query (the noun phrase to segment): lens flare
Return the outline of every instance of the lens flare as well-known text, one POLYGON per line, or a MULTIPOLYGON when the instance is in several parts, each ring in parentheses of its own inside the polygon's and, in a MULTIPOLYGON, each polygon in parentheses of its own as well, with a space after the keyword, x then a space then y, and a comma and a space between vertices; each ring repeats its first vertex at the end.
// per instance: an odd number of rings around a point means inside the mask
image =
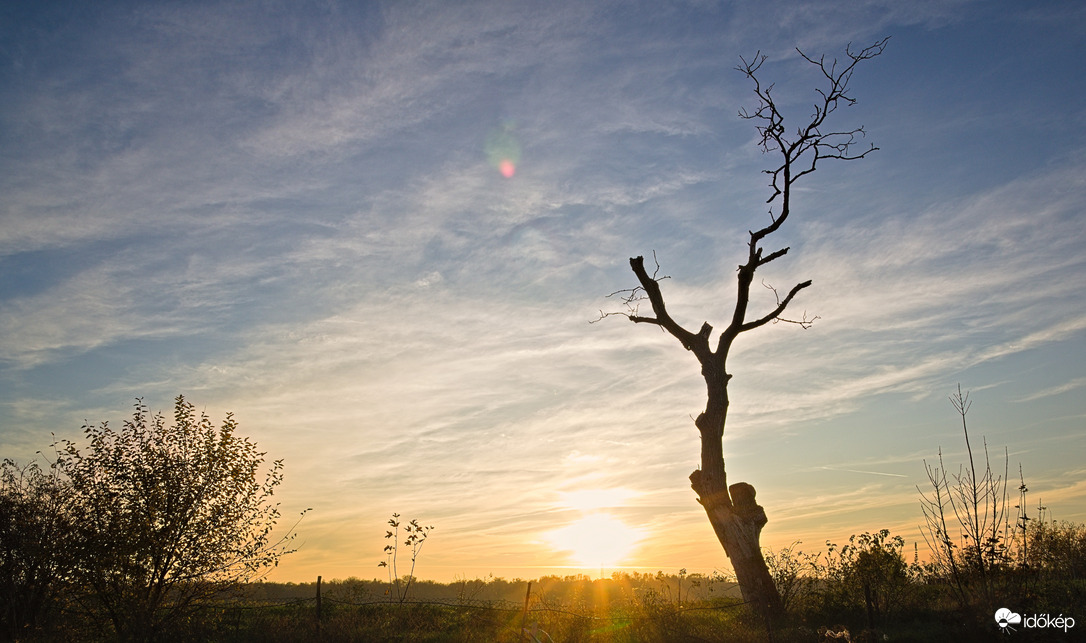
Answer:
POLYGON ((491 131, 487 136, 485 143, 485 151, 489 162, 504 178, 512 178, 515 174, 520 157, 521 150, 520 145, 514 134, 515 125, 511 122, 505 122, 499 127, 491 131))

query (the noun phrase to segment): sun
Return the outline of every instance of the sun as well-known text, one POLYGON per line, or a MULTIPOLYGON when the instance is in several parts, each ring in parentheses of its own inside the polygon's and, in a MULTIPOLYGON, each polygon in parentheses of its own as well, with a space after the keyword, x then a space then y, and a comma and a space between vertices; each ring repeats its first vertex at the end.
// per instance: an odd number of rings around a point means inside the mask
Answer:
POLYGON ((546 537, 554 549, 564 552, 568 552, 572 560, 585 567, 616 567, 625 560, 643 537, 641 531, 606 513, 590 513, 562 528, 549 532, 546 537))

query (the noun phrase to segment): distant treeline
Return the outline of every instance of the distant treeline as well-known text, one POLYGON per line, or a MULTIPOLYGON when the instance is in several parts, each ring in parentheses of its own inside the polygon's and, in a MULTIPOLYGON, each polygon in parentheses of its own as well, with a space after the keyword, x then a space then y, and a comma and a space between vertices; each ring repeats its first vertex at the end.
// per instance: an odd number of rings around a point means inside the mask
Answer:
MULTIPOLYGON (((532 600, 548 600, 565 605, 625 601, 651 593, 670 603, 701 602, 717 598, 737 599, 740 595, 737 583, 721 574, 679 574, 624 572, 613 572, 610 577, 598 578, 580 574, 563 576, 549 575, 531 581, 490 576, 484 579, 458 580, 447 583, 414 579, 408 599, 415 602, 431 601, 456 604, 477 603, 523 604, 530 583, 532 600)), ((326 598, 355 604, 375 602, 397 602, 387 580, 351 578, 322 581, 321 594, 326 598)), ((317 591, 317 582, 289 583, 263 581, 243 585, 239 597, 253 602, 283 603, 314 598, 317 591)))

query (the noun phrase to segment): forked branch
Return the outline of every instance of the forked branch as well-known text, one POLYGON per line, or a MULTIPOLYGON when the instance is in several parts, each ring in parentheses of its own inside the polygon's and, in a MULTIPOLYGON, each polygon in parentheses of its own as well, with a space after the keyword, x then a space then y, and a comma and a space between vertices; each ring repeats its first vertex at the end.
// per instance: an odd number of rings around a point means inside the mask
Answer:
POLYGON ((889 38, 885 38, 858 51, 846 47, 846 60, 813 58, 797 49, 803 59, 818 67, 827 85, 816 89, 818 99, 809 118, 791 134, 787 133, 784 116, 773 96, 773 84, 764 85, 759 78, 759 72, 767 57, 758 52, 751 60, 743 59, 737 69, 753 82, 758 104, 754 111, 740 110, 740 117, 756 121, 762 151, 780 153, 779 165, 763 171, 771 176, 769 204, 780 198, 779 213, 770 212, 770 224, 749 232, 747 261, 738 266, 736 300, 729 324, 721 333, 715 350, 710 349, 708 339, 714 328, 706 321, 697 333, 689 331, 673 319, 667 310, 659 284, 659 262, 651 276, 645 269, 643 256, 631 258, 630 263, 639 283, 635 288, 617 291, 608 296, 622 295, 626 312, 600 313, 596 321, 612 315, 623 315, 633 322, 657 325, 680 341, 686 349, 694 352, 705 367, 711 364, 722 372, 731 344, 738 335, 769 323, 782 321, 809 328, 818 317, 808 317, 805 311, 800 320, 781 317, 799 292, 813 283, 809 280, 797 283, 782 298, 774 287, 766 286, 774 293, 776 304, 772 310, 753 319, 748 319, 751 286, 757 269, 786 255, 790 249, 786 247, 766 252, 761 243, 781 227, 789 216, 793 184, 802 177, 815 171, 820 161, 827 159, 857 160, 878 149, 873 145, 860 152, 853 147, 864 134, 863 126, 848 130, 828 130, 824 127, 828 117, 842 104, 850 105, 856 102, 849 92, 852 75, 859 62, 879 56, 884 50, 889 38), (652 315, 641 314, 640 304, 646 300, 651 304, 652 315))
POLYGON ((631 268, 637 277, 646 296, 650 301, 655 317, 647 317, 635 315, 628 315, 629 320, 636 323, 649 323, 659 325, 680 341, 684 348, 693 352, 703 364, 713 356, 709 347, 708 338, 712 331, 712 326, 705 322, 697 334, 692 333, 675 322, 667 311, 657 278, 648 274, 644 267, 644 259, 641 255, 630 259, 631 268))

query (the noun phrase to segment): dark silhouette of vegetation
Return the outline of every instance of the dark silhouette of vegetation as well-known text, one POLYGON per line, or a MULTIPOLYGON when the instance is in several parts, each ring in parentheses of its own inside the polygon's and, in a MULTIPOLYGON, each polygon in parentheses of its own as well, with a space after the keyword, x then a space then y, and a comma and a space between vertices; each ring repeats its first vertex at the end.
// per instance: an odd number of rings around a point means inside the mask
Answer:
POLYGON ((805 614, 808 621, 812 617, 826 624, 846 622, 873 630, 893 621, 907 604, 911 584, 919 578, 907 565, 903 555, 904 539, 899 536, 891 536, 889 530, 884 529, 876 532, 850 536, 847 544, 841 546, 827 541, 825 553, 807 554, 797 549, 799 542, 779 552, 767 554, 767 563, 790 613, 794 615, 805 614))
POLYGON ((68 623, 84 630, 89 627, 112 639, 146 641, 178 637, 200 608, 222 599, 226 591, 264 574, 288 552, 293 533, 276 540, 272 534, 280 518, 279 506, 271 498, 282 480, 283 462, 277 459, 265 471, 264 456, 249 439, 236 435, 237 424, 231 414, 217 429, 205 414, 197 414, 193 405, 179 396, 174 405, 174 422, 169 427, 163 414, 152 415, 139 399, 133 415, 118 432, 105 423, 84 426, 85 446, 65 439, 54 443, 55 460, 46 474, 34 464, 21 468, 5 462, 0 509, 3 513, 4 593, 18 596, 4 612, 7 631, 30 633, 42 627, 42 617, 59 604, 65 610, 68 623))
POLYGON ((792 287, 783 298, 771 287, 777 302, 770 311, 750 317, 750 290, 757 269, 787 254, 788 246, 767 252, 762 245, 766 238, 781 228, 792 212, 793 185, 801 178, 815 171, 822 160, 859 160, 877 148, 872 145, 859 152, 854 147, 865 133, 863 128, 837 130, 828 125, 827 120, 842 105, 853 105, 849 84, 857 64, 881 55, 889 39, 884 39, 858 51, 846 48, 846 61, 812 58, 800 51, 801 56, 818 69, 826 86, 818 89, 812 114, 791 132, 786 128, 784 115, 773 95, 773 85, 762 83, 760 70, 767 57, 759 53, 749 62, 745 58, 737 69, 753 82, 758 105, 754 112, 740 111, 741 117, 755 122, 763 152, 776 156, 778 164, 764 171, 770 176, 770 224, 749 233, 746 262, 738 266, 736 298, 730 321, 717 338, 715 350, 709 342, 714 328, 706 321, 695 334, 669 316, 660 285, 659 263, 650 275, 641 256, 629 259, 639 286, 611 294, 622 296, 628 312, 601 314, 601 318, 620 313, 632 322, 656 325, 667 331, 698 359, 707 388, 706 409, 694 420, 701 437, 701 466, 690 475, 690 483, 732 565, 746 600, 767 619, 781 615, 783 602, 767 568, 760 546, 760 533, 767 521, 766 511, 755 501, 755 487, 745 482, 728 485, 722 443, 729 404, 727 358, 734 341, 742 334, 773 322, 791 322, 807 329, 815 319, 809 318, 790 319, 782 316, 796 295, 813 282, 807 280, 792 287), (653 314, 643 315, 638 304, 647 300, 653 314))
POLYGON ((851 536, 848 544, 839 548, 833 543, 827 543, 827 554, 824 577, 829 580, 827 595, 844 607, 863 610, 869 629, 881 624, 883 619, 898 606, 907 583, 906 565, 903 555, 904 540, 899 536, 889 537, 889 530, 884 529, 877 532, 851 536))
POLYGON ((1023 566, 1050 579, 1061 581, 1086 578, 1086 525, 1067 522, 1045 521, 1043 515, 1040 519, 1031 523, 1027 529, 1027 543, 1023 566))
POLYGON ((928 492, 921 491, 921 501, 925 522, 923 532, 932 556, 932 570, 948 582, 962 608, 994 605, 1014 594, 1018 587, 1019 576, 1006 573, 1015 564, 1016 544, 1023 556, 1028 550, 1027 539, 1015 540, 1018 530, 1025 534, 1030 519, 1025 511, 1025 482, 1019 488, 1021 498, 1016 519, 1012 522, 1007 487, 1009 457, 1006 453, 1003 474, 993 471, 985 439, 983 447, 983 468, 979 470, 968 431, 967 416, 971 406, 968 393, 963 394, 960 385, 950 401, 961 418, 968 465, 960 467, 958 473, 948 475, 940 447, 937 466, 924 464, 931 488, 928 492))
MULTIPOLYGON (((409 600, 388 602, 386 579, 323 581, 321 609, 316 608, 317 583, 280 583, 256 581, 194 613, 185 626, 172 628, 161 638, 169 640, 262 641, 387 641, 392 640, 505 641, 528 640, 624 642, 681 641, 767 641, 762 621, 749 610, 734 580, 718 574, 614 573, 608 578, 546 576, 533 581, 525 611, 526 579, 461 579, 448 584, 416 579, 409 600)), ((947 585, 916 561, 905 566, 901 539, 882 530, 850 537, 847 544, 810 555, 791 547, 766 557, 775 576, 780 558, 791 559, 800 590, 793 595, 785 617, 775 623, 770 640, 781 642, 827 641, 826 635, 848 632, 850 641, 992 641, 999 631, 991 613, 962 614, 947 585)), ((1048 609, 1053 615, 1082 604, 1084 577, 1054 584, 1039 574, 1031 594, 1013 604, 1019 611, 1048 609)), ((1054 640, 1036 632, 1016 631, 1014 641, 1064 640, 1062 630, 1054 640)), ((63 638, 83 640, 89 637, 81 632, 63 638)), ((1086 526, 1078 526, 1064 537, 1082 533, 1086 526)), ((1080 552, 1077 564, 1086 562, 1080 552)))
MULTIPOLYGON (((224 605, 215 638, 222 641, 306 641, 319 635, 325 641, 385 640, 500 641, 767 641, 761 619, 749 610, 734 580, 720 575, 687 574, 682 570, 677 574, 614 573, 608 578, 546 576, 533 581, 524 603, 529 580, 493 578, 440 583, 417 580, 410 600, 389 603, 384 580, 339 579, 323 584, 323 613, 318 625, 315 601, 316 583, 287 584, 259 582, 246 586, 244 594, 224 605)), ((946 581, 917 559, 906 565, 904 540, 885 529, 851 536, 842 547, 828 542, 826 550, 808 555, 794 546, 765 556, 774 577, 791 576, 796 592, 780 591, 791 598, 786 616, 775 622, 768 639, 780 642, 847 641, 991 641, 1000 631, 991 611, 962 613, 946 581)), ((1034 592, 1013 603, 1020 610, 1047 610, 1054 614, 1082 604, 1084 577, 1054 585, 1050 576, 1037 575, 1034 592)), ((1057 525, 1056 551, 1086 560, 1070 541, 1086 527, 1067 531, 1057 525)), ((1065 640, 1063 632, 1020 631, 1014 640, 1065 640)), ((1041 533, 1031 524, 1030 534, 1041 533)))
POLYGON ((390 529, 386 531, 385 539, 390 542, 383 548, 387 559, 379 562, 377 566, 386 568, 389 580, 386 592, 389 601, 395 600, 401 603, 405 601, 412 583, 416 580, 414 574, 416 563, 424 543, 433 527, 429 526, 421 526, 416 519, 412 519, 404 526, 399 519, 401 514, 393 513, 388 522, 390 529), (410 572, 402 578, 398 574, 398 560, 400 545, 401 525, 404 534, 403 546, 410 549, 410 572))
POLYGON ((15 640, 40 629, 58 610, 60 593, 66 589, 75 565, 73 517, 69 509, 72 498, 71 489, 55 468, 41 469, 36 462, 21 466, 6 459, 0 466, 0 627, 0 637, 15 640))

